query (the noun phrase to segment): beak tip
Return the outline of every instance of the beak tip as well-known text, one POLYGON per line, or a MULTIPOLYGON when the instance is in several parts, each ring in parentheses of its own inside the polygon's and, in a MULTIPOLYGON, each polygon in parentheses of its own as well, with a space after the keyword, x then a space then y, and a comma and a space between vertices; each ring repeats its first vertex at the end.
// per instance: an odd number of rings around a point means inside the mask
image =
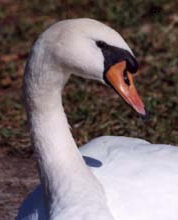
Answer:
POLYGON ((141 118, 144 120, 149 120, 150 119, 150 115, 148 111, 146 110, 145 109, 145 114, 140 114, 141 118))

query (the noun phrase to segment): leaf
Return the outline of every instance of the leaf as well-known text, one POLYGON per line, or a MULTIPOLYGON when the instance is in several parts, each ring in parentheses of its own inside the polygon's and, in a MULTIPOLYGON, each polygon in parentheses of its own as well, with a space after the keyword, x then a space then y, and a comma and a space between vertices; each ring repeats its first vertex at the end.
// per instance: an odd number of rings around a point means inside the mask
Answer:
POLYGON ((8 76, 6 76, 6 77, 2 79, 0 83, 3 88, 7 88, 11 85, 12 81, 10 77, 8 76))
POLYGON ((0 56, 0 61, 7 63, 7 62, 14 61, 22 59, 25 59, 27 56, 27 54, 7 54, 9 55, 4 55, 0 56))

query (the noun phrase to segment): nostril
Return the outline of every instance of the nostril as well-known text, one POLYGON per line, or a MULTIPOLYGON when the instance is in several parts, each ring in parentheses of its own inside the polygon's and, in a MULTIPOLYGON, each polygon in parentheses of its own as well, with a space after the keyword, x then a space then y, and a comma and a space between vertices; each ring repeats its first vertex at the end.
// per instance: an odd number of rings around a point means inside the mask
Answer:
POLYGON ((130 82, 128 77, 127 70, 125 68, 123 76, 125 83, 129 86, 130 86, 130 82))

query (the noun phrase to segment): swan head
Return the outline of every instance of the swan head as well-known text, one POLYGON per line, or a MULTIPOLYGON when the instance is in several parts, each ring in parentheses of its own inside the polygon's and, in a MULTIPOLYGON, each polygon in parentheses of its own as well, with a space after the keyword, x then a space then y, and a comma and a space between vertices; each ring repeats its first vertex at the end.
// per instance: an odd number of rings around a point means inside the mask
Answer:
POLYGON ((58 65, 59 63, 63 70, 64 73, 71 73, 86 78, 95 79, 100 81, 105 84, 109 84, 134 110, 143 116, 146 116, 144 105, 135 88, 133 78, 133 74, 137 72, 138 66, 135 56, 127 44, 121 36, 121 35, 111 28, 95 20, 89 19, 71 19, 62 21, 50 27, 44 34, 46 38, 52 46, 53 55, 52 57, 58 65), (55 46, 53 42, 57 42, 55 46))

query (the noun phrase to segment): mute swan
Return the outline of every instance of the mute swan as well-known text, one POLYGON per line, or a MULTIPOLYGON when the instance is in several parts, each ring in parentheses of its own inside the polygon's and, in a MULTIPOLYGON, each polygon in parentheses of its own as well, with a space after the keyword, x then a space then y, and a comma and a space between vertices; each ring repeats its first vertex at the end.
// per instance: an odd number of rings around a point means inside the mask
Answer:
POLYGON ((178 220, 178 148, 166 145, 154 145, 144 140, 132 138, 106 136, 97 138, 80 148, 80 152, 85 156, 85 163, 72 137, 62 105, 61 92, 71 73, 87 78, 95 79, 111 85, 123 98, 133 108, 142 115, 146 115, 144 105, 139 97, 133 84, 132 73, 137 72, 138 66, 132 51, 123 39, 116 31, 97 21, 89 19, 76 19, 58 22, 42 33, 33 47, 26 66, 24 77, 24 94, 27 114, 29 123, 31 138, 37 158, 42 186, 37 187, 26 199, 19 210, 17 220, 126 220, 178 220))

